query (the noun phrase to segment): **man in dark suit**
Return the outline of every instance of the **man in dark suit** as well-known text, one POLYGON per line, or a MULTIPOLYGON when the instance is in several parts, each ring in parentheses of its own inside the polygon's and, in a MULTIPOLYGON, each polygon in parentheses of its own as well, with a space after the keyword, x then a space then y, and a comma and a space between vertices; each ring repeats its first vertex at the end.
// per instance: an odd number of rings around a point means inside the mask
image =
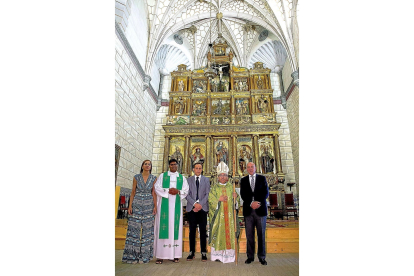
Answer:
POLYGON ((187 181, 189 185, 189 191, 187 197, 186 196, 187 202, 186 211, 188 212, 189 224, 189 229, 190 253, 188 257, 187 256, 187 261, 192 261, 195 257, 195 249, 196 243, 195 238, 196 234, 197 224, 199 225, 200 239, 200 244, 202 257, 202 261, 207 261, 206 238, 207 240, 206 227, 207 223, 208 205, 208 198, 210 190, 210 180, 206 177, 201 175, 202 169, 202 165, 199 163, 195 163, 193 166, 193 171, 195 175, 188 178, 187 181))
POLYGON ((266 200, 269 195, 268 185, 265 177, 261 175, 256 174, 256 167, 254 163, 250 162, 247 165, 247 171, 249 175, 242 178, 240 184, 240 195, 243 201, 243 215, 245 220, 245 224, 247 243, 247 259, 244 263, 249 264, 254 261, 255 241, 255 227, 256 227, 258 238, 258 250, 257 255, 259 260, 262 265, 267 265, 265 258, 266 257, 265 244, 265 235, 266 225, 267 207, 266 200))

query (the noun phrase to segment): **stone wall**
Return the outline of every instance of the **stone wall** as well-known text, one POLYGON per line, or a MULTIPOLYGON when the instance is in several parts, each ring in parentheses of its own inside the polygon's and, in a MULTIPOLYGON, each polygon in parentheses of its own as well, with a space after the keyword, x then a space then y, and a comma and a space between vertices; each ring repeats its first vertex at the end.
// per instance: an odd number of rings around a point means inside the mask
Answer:
POLYGON ((281 104, 275 104, 274 107, 276 114, 276 121, 281 124, 279 131, 279 139, 280 151, 281 157, 282 169, 285 174, 285 190, 290 188, 286 184, 290 182, 295 182, 295 170, 293 158, 292 146, 290 134, 290 130, 288 120, 288 114, 281 104))
POLYGON ((292 71, 290 63, 288 58, 287 58, 283 68, 282 71, 282 79, 284 87, 284 92, 286 93, 289 86, 293 79, 291 75, 293 71, 292 71))
POLYGON ((146 159, 152 159, 152 153, 156 115, 156 103, 147 91, 143 91, 143 80, 123 45, 115 34, 115 143, 122 147, 118 170, 117 185, 127 188, 132 188, 132 184, 133 176, 140 172, 141 163, 146 159))
MULTIPOLYGON (((297 192, 299 194, 299 87, 295 86, 287 101, 287 115, 289 123, 290 133, 290 139, 292 143, 292 148, 295 171, 296 186, 297 192)), ((293 187, 292 190, 293 192, 293 187)))

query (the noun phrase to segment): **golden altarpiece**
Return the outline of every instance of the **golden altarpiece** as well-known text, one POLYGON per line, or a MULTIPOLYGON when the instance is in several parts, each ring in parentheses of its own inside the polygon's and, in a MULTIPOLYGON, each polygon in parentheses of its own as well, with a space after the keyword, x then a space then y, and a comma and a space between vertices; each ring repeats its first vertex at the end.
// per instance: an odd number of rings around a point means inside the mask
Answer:
POLYGON ((240 178, 247 174, 246 168, 247 162, 254 162, 257 168, 257 172, 266 176, 271 191, 284 192, 284 174, 282 169, 279 145, 279 134, 278 130, 281 124, 277 122, 273 102, 273 91, 270 80, 270 69, 263 68, 263 63, 257 61, 252 69, 234 66, 232 62, 234 55, 223 38, 218 38, 213 45, 213 56, 210 51, 207 55, 207 67, 190 71, 185 64, 178 65, 178 70, 171 73, 172 80, 169 95, 169 108, 167 118, 167 123, 162 127, 165 131, 165 141, 163 165, 163 171, 168 171, 168 160, 174 157, 178 162, 178 171, 185 176, 192 176, 192 164, 199 162, 203 164, 203 174, 208 177, 214 177, 217 164, 223 160, 229 167, 231 176, 235 170, 235 181, 237 185, 240 178), (210 78, 206 77, 205 73, 209 68, 216 69, 216 77, 210 78))

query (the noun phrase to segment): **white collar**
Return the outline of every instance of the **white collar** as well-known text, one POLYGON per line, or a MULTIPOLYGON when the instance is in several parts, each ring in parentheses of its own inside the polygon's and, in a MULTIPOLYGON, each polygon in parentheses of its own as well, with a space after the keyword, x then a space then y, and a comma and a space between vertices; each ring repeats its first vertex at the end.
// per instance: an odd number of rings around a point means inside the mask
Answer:
POLYGON ((175 172, 168 171, 168 175, 171 176, 178 176, 179 174, 177 171, 175 172))
POLYGON ((219 182, 217 183, 224 186, 225 185, 227 185, 227 183, 225 183, 223 184, 219 182))
POLYGON ((249 175, 250 180, 251 178, 252 177, 256 177, 256 173, 252 174, 254 175, 249 175))

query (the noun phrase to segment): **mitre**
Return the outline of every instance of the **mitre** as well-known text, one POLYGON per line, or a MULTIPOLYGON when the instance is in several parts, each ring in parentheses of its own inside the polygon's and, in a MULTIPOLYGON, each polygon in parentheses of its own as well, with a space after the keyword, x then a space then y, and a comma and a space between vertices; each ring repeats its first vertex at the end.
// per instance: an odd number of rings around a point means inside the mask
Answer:
POLYGON ((217 169, 217 175, 219 175, 223 173, 225 173, 227 175, 229 171, 229 170, 228 166, 222 161, 218 164, 217 169))

